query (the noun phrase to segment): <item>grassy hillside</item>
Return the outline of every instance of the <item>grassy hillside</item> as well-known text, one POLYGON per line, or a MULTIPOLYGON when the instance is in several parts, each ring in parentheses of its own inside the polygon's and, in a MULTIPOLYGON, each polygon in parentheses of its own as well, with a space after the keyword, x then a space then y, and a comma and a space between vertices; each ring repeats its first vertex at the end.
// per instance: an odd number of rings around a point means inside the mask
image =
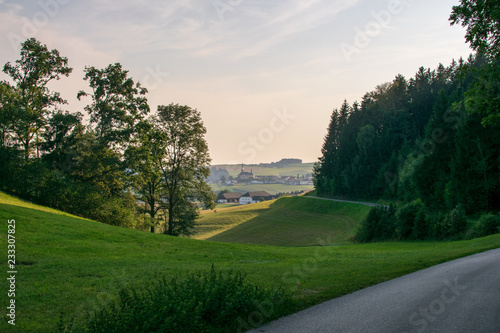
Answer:
MULTIPOLYGON (((114 296, 119 283, 140 283, 145 284, 163 274, 170 276, 180 272, 203 270, 208 271, 213 262, 218 269, 234 269, 248 274, 248 279, 256 283, 273 286, 281 283, 296 298, 301 300, 297 310, 404 274, 455 258, 485 250, 500 247, 500 235, 469 241, 445 243, 391 243, 337 246, 293 247, 278 247, 258 245, 247 245, 201 241, 142 232, 101 224, 22 202, 0 193, 0 219, 4 221, 0 230, 0 245, 6 261, 7 245, 7 220, 16 219, 16 327, 11 326, 4 320, 0 322, 0 332, 50 332, 55 330, 61 312, 82 315, 114 296)), ((5 264, 0 276, 0 301, 4 310, 9 301, 6 292, 9 288, 5 264)), ((294 205, 298 214, 305 208, 294 205)), ((330 243, 327 235, 323 235, 323 242, 330 243)))
POLYGON ((240 205, 224 208, 218 208, 213 211, 208 210, 206 211, 202 211, 200 218, 198 221, 197 232, 192 238, 201 240, 205 240, 220 233, 230 229, 250 220, 257 217, 260 214, 268 210, 271 204, 277 200, 272 200, 250 205, 240 205))
POLYGON ((309 246, 318 245, 318 239, 330 234, 330 245, 346 243, 354 236, 356 228, 369 211, 370 207, 354 204, 326 201, 300 197, 288 197, 272 201, 247 206, 230 208, 219 210, 215 213, 205 213, 200 220, 200 231, 196 238, 225 242, 272 245, 281 246, 309 246))

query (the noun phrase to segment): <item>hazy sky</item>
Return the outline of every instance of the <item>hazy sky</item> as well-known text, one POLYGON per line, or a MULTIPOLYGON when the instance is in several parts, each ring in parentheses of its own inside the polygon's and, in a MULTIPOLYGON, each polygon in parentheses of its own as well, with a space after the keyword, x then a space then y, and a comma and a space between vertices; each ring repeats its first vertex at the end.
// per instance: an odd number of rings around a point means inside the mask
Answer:
MULTIPOLYGON (((133 78, 149 90, 148 98, 153 112, 160 105, 172 103, 186 104, 200 111, 208 132, 206 136, 214 164, 271 162, 284 158, 300 158, 307 162, 317 161, 332 110, 339 107, 345 98, 351 104, 380 84, 391 80, 399 73, 408 78, 412 77, 420 66, 435 68, 439 63, 450 64, 453 58, 467 57, 471 52, 464 40, 464 30, 457 26, 450 27, 448 19, 452 6, 458 4, 459 0, 284 0, 280 1, 248 0, 79 0, 0 0, 0 65, 19 58, 20 43, 29 37, 35 37, 51 49, 55 48, 68 58, 74 73, 53 85, 69 102, 66 109, 80 112, 89 101, 77 102, 76 92, 89 86, 83 80, 85 66, 105 67, 111 63, 120 62, 133 78)), ((0 79, 8 78, 2 73, 0 79)))

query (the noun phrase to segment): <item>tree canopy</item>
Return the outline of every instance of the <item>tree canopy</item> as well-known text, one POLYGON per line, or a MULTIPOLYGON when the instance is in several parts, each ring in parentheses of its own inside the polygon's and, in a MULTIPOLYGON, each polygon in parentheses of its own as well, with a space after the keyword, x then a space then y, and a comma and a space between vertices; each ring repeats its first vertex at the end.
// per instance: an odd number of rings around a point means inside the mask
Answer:
POLYGON ((65 111, 61 107, 67 103, 58 92, 49 90, 48 83, 70 75, 72 70, 68 65, 68 59, 31 37, 21 45, 21 57, 14 64, 6 63, 3 71, 11 77, 11 82, 0 81, 0 189, 39 203, 107 223, 155 232, 159 230, 170 235, 193 234, 199 205, 213 209, 215 195, 204 181, 209 173, 210 156, 204 137, 206 131, 198 111, 187 106, 173 104, 158 107, 158 114, 147 118, 150 108, 146 97, 147 89, 131 78, 121 64, 115 63, 101 69, 91 66, 85 68, 84 80, 89 84, 91 92, 80 91, 76 94, 79 100, 90 96, 90 102, 84 109, 90 117, 89 124, 84 123, 82 113, 65 111))
POLYGON ((470 43, 472 49, 483 55, 492 57, 498 59, 500 56, 500 4, 498 0, 461 0, 460 5, 453 6, 452 13, 450 16, 450 21, 452 25, 456 24, 460 24, 467 29, 465 37, 468 43, 470 43))
POLYGON ((467 28, 466 39, 477 52, 466 60, 452 61, 449 66, 440 65, 434 70, 421 67, 410 80, 398 74, 393 81, 379 85, 374 91, 365 94, 360 105, 343 103, 341 107, 333 111, 324 141, 321 157, 314 167, 315 186, 320 195, 361 199, 384 199, 405 204, 397 209, 381 209, 372 211, 357 236, 362 241, 389 239, 449 239, 464 236, 467 226, 466 214, 473 216, 498 211, 500 206, 500 116, 499 23, 500 7, 498 1, 462 0, 460 5, 454 7, 450 19, 452 24, 460 23, 467 28))
POLYGON ((40 143, 43 131, 49 120, 50 114, 56 110, 59 105, 67 103, 58 92, 50 91, 46 84, 53 80, 58 80, 63 76, 69 76, 73 69, 67 66, 68 58, 60 56, 57 50, 50 50, 35 39, 31 38, 21 44, 21 58, 13 64, 7 62, 2 70, 10 77, 14 84, 6 82, 1 82, 2 88, 2 117, 5 121, 4 135, 12 134, 14 141, 23 147, 25 159, 28 159, 33 150, 32 141, 36 140, 37 155, 39 153, 40 143), (7 122, 8 118, 12 121, 7 122))

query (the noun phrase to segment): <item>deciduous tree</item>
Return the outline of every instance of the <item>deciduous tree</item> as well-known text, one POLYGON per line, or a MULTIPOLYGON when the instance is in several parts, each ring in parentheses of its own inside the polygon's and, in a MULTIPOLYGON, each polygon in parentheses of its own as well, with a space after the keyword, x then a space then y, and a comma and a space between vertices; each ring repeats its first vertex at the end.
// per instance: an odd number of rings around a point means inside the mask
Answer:
MULTIPOLYGON (((100 142, 113 149, 120 149, 130 140, 134 133, 136 124, 143 119, 150 110, 146 97, 147 89, 142 87, 139 82, 135 83, 133 79, 128 76, 128 71, 123 69, 121 64, 115 63, 103 69, 98 69, 92 66, 85 69, 85 75, 84 79, 88 81, 92 91, 92 103, 84 108, 90 114, 90 121, 100 142)), ((80 91, 77 97, 80 99, 89 94, 84 91, 80 91)))
POLYGON ((483 55, 499 59, 500 55, 500 4, 498 0, 461 0, 461 4, 453 7, 452 12, 449 19, 452 25, 460 24, 467 29, 465 37, 471 48, 483 55))
POLYGON ((162 144, 163 154, 157 157, 157 162, 162 171, 164 191, 163 200, 165 201, 168 220, 165 233, 170 235, 191 234, 194 230, 195 220, 198 215, 196 202, 200 202, 210 209, 214 207, 215 195, 205 180, 209 175, 210 160, 208 146, 204 137, 206 130, 202 121, 200 112, 190 107, 176 104, 158 107, 158 114, 155 120, 155 133, 157 142, 162 144))
POLYGON ((9 116, 12 120, 9 130, 14 134, 14 140, 20 143, 24 150, 25 159, 29 158, 33 148, 33 140, 37 140, 37 151, 42 136, 43 130, 47 123, 50 112, 55 110, 59 105, 67 103, 58 92, 51 91, 47 86, 50 81, 58 80, 63 76, 69 76, 73 69, 68 66, 68 59, 61 56, 56 49, 49 51, 47 47, 34 38, 30 38, 21 44, 20 59, 13 64, 9 62, 5 64, 3 71, 10 76, 14 84, 12 86, 4 81, 2 91, 3 99, 8 98, 8 102, 2 100, 2 105, 9 104, 9 108, 2 108, 2 113, 6 111, 10 112, 9 116))

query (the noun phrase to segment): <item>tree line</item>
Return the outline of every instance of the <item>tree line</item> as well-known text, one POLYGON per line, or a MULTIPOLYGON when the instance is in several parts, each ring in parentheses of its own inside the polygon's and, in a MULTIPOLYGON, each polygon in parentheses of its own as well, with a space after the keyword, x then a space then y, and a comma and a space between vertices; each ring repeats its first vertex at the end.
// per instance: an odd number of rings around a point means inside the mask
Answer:
POLYGON ((377 86, 375 90, 364 95, 361 102, 350 104, 345 100, 340 108, 333 111, 322 149, 322 156, 314 168, 315 187, 320 195, 360 199, 385 199, 400 203, 408 211, 414 212, 409 215, 402 211, 394 212, 395 223, 384 223, 384 219, 389 220, 386 213, 372 213, 371 219, 390 225, 388 230, 378 230, 379 234, 372 239, 411 238, 415 239, 432 238, 446 238, 451 235, 463 234, 466 228, 461 217, 453 220, 451 216, 478 216, 483 213, 498 212, 500 207, 500 56, 499 7, 495 2, 463 0, 460 5, 454 7, 450 19, 452 24, 461 24, 467 28, 466 38, 476 52, 467 59, 454 60, 447 67, 441 64, 434 70, 421 67, 410 80, 398 74, 393 81, 377 86), (417 211, 422 211, 421 216, 423 225, 430 227, 417 232, 417 211), (449 227, 447 233, 434 230, 450 224, 452 219, 459 227, 449 227), (428 213, 441 212, 442 216, 428 213))
POLYGON ((90 119, 85 122, 83 113, 63 110, 67 102, 58 92, 49 89, 51 82, 68 77, 72 72, 67 59, 56 50, 50 50, 38 40, 31 38, 21 44, 20 58, 13 63, 7 62, 2 70, 10 78, 0 82, 0 188, 19 197, 109 224, 163 232, 170 235, 191 234, 194 230, 199 205, 213 208, 215 196, 204 180, 209 174, 210 157, 204 136, 206 132, 199 111, 188 106, 176 104, 160 105, 152 115, 147 99, 147 89, 132 79, 118 62, 101 69, 91 66, 85 68, 84 79, 90 88, 77 92, 78 99, 89 101, 84 110, 90 119))

